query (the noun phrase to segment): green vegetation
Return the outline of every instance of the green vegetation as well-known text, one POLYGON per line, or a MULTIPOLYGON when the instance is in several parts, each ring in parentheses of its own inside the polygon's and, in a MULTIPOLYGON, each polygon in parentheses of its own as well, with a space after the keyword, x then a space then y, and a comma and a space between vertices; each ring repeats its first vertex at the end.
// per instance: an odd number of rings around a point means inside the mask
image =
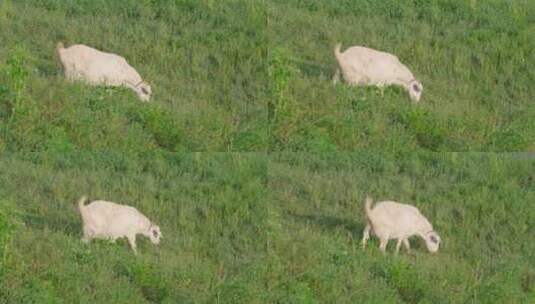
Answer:
POLYGON ((535 215, 533 204, 535 197, 535 158, 522 159, 522 155, 474 154, 415 154, 404 157, 398 157, 368 153, 334 153, 315 156, 283 153, 270 158, 268 178, 272 196, 269 214, 269 244, 270 268, 277 270, 270 283, 271 293, 281 300, 289 298, 296 299, 293 303, 532 303, 535 299, 535 246, 533 242, 535 215), (373 238, 367 249, 363 250, 360 245, 364 223, 363 206, 365 193, 369 193, 377 200, 391 199, 416 205, 431 221, 443 240, 441 248, 436 256, 428 253, 423 242, 414 237, 411 242, 415 255, 408 255, 403 251, 396 257, 393 252, 394 242, 390 242, 387 255, 383 256, 378 249, 379 241, 373 238))
POLYGON ((272 150, 313 151, 342 151, 380 148, 385 151, 404 152, 416 150, 447 151, 516 151, 535 150, 535 109, 532 104, 535 93, 535 39, 535 2, 515 0, 463 1, 456 0, 406 1, 345 0, 335 1, 307 0, 267 1, 269 21, 268 30, 270 39, 269 66, 272 100, 270 107, 270 146, 272 150), (342 50, 353 45, 363 45, 396 54, 424 84, 424 90, 420 104, 411 104, 407 93, 399 88, 378 89, 349 88, 343 85, 333 86, 331 80, 336 67, 333 51, 336 42, 343 43, 342 50))
POLYGON ((0 148, 12 150, 42 151, 82 149, 87 150, 144 151, 153 150, 176 151, 264 151, 267 143, 266 74, 262 57, 266 57, 265 8, 256 1, 168 1, 132 0, 124 1, 86 0, 74 1, 52 0, 22 1, 2 0, 0 7, 0 148), (124 56, 152 86, 154 93, 152 103, 143 104, 127 89, 95 88, 79 84, 69 84, 64 81, 61 65, 55 53, 55 44, 61 40, 67 45, 82 43, 124 56))
POLYGON ((535 208, 535 157, 530 154, 473 153, 477 151, 499 152, 535 151, 535 39, 535 1, 385 0, 222 0, 0 0, 0 303, 535 303, 535 208), (428 254, 420 240, 412 240, 415 255, 380 254, 376 238, 364 252, 359 245, 364 223, 362 205, 366 192, 378 199, 391 199, 415 204, 429 217, 444 240, 438 255, 428 254), (421 102, 413 105, 402 88, 358 88, 330 82, 336 66, 332 48, 339 41, 346 47, 357 44, 395 53, 425 85, 421 102), (150 103, 141 103, 129 89, 98 87, 66 82, 54 48, 59 41, 68 46, 81 43, 124 56, 152 86, 154 94, 150 103), (164 237, 157 247, 141 236, 138 241, 139 256, 134 256, 125 239, 113 244, 99 239, 88 245, 81 242, 82 227, 75 201, 84 194, 93 199, 102 199, 133 205, 160 225, 164 237))
POLYGON ((535 111, 532 105, 535 76, 534 34, 535 4, 531 1, 460 1, 456 0, 422 1, 251 1, 63 1, 55 0, 19 1, 5 0, 0 5, 0 102, 0 117, 10 123, 1 125, 1 146, 16 149, 40 150, 81 148, 89 150, 115 148, 123 150, 208 151, 261 151, 265 150, 320 151, 342 151, 380 147, 387 151, 403 152, 421 149, 436 151, 522 151, 535 149, 535 111), (141 104, 129 90, 90 88, 84 85, 64 83, 54 49, 56 41, 87 44, 125 56, 154 87, 155 95, 152 104, 141 104), (381 90, 333 86, 331 80, 336 64, 331 50, 337 41, 346 46, 361 44, 397 54, 424 84, 423 99, 418 105, 411 104, 405 92, 398 87, 381 90))
POLYGON ((337 153, 310 155, 283 153, 271 157, 268 166, 268 181, 271 194, 268 224, 269 228, 270 284, 270 293, 283 303, 533 303, 535 299, 535 225, 535 157, 516 154, 456 154, 420 153, 399 157, 366 153, 337 153), (377 239, 373 238, 367 249, 363 250, 360 245, 364 223, 363 205, 365 193, 369 193, 377 200, 391 199, 416 205, 431 222, 442 238, 441 250, 435 255, 428 253, 423 242, 417 238, 411 239, 414 255, 409 255, 402 251, 397 257, 394 253, 395 242, 390 241, 385 257, 379 252, 377 239))
POLYGON ((138 158, 126 157, 120 154, 96 154, 34 156, 0 160, 0 191, 2 195, 0 209, 0 285, 0 303, 262 303, 265 296, 263 275, 265 270, 266 162, 263 157, 255 154, 153 154, 138 158), (88 245, 81 242, 81 220, 76 207, 76 201, 82 194, 132 205, 159 224, 164 238, 159 246, 154 246, 146 237, 138 237, 139 256, 134 256, 126 241, 122 239, 115 244, 97 240, 88 245))

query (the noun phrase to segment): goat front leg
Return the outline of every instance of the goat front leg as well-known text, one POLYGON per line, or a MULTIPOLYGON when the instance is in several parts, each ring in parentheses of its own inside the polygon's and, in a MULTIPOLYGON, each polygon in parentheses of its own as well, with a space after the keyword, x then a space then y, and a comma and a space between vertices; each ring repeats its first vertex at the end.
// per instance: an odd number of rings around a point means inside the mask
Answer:
POLYGON ((406 237, 403 241, 403 243, 408 253, 410 254, 411 252, 410 244, 407 238, 406 237))
POLYGON ((131 247, 134 252, 134 254, 138 255, 137 254, 136 241, 136 236, 134 235, 130 235, 132 236, 128 236, 128 241, 131 247))

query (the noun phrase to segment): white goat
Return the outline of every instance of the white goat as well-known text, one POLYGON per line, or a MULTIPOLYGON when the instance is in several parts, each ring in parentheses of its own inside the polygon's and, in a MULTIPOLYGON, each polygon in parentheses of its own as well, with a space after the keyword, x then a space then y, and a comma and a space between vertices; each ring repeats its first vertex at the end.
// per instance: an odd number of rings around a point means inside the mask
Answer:
POLYGON ((416 102, 419 102, 423 89, 422 83, 416 80, 410 70, 403 64, 399 60, 395 55, 360 46, 352 46, 342 53, 340 52, 341 44, 337 44, 333 50, 339 66, 333 78, 333 83, 337 83, 340 78, 340 69, 345 81, 352 85, 363 85, 361 86, 371 85, 381 87, 391 85, 399 85, 406 89, 409 93, 411 99, 416 102))
POLYGON ((114 242, 119 238, 126 237, 134 253, 137 254, 136 243, 136 235, 141 234, 149 237, 153 244, 159 244, 162 237, 160 229, 157 225, 153 223, 145 216, 139 212, 136 208, 111 202, 99 200, 94 201, 87 205, 84 205, 88 198, 84 196, 78 200, 78 208, 83 221, 83 236, 82 240, 87 243, 94 238, 108 239, 114 242))
POLYGON ((116 54, 106 53, 84 45, 74 45, 67 48, 66 49, 61 42, 57 44, 56 49, 64 69, 65 77, 70 81, 78 80, 86 82, 93 85, 122 86, 129 88, 135 92, 142 101, 149 101, 152 93, 150 85, 145 82, 134 68, 130 66, 124 58, 116 54))
POLYGON ((362 246, 365 248, 370 235, 370 231, 380 239, 380 249, 384 254, 389 239, 397 239, 396 253, 398 253, 402 241, 409 253, 410 251, 410 245, 408 239, 415 234, 425 240, 427 248, 430 252, 434 253, 438 251, 440 242, 440 236, 434 231, 432 226, 428 220, 424 217, 416 207, 391 201, 386 201, 378 202, 372 210, 372 199, 367 195, 365 205, 365 209, 367 224, 363 233, 362 246))

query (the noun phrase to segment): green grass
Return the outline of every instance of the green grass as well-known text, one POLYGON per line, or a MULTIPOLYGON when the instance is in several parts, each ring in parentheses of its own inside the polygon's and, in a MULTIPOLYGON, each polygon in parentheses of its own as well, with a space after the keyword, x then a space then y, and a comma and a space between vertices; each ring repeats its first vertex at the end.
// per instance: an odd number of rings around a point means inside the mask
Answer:
POLYGON ((0 190, 2 194, 0 211, 0 303, 263 303, 264 291, 265 256, 266 188, 266 159, 258 154, 190 154, 150 154, 136 159, 119 154, 96 154, 32 156, 0 160, 0 190), (88 245, 81 242, 81 220, 76 207, 76 201, 84 193, 95 199, 104 199, 133 205, 161 226, 163 238, 159 246, 154 246, 145 237, 138 237, 139 256, 134 256, 126 241, 122 240, 115 244, 97 240, 88 245))
POLYGON ((535 4, 531 1, 461 1, 457 0, 415 1, 240 1, 61 1, 57 0, 21 1, 5 0, 0 5, 0 118, 1 148, 14 150, 101 149, 111 146, 123 150, 208 151, 341 151, 381 148, 386 151, 405 152, 414 150, 449 151, 535 151, 535 111, 532 106, 535 76, 534 34, 535 4), (130 91, 123 89, 97 89, 65 82, 53 48, 58 40, 68 44, 82 43, 123 55, 153 86, 155 92, 152 104, 141 104, 130 91), (345 47, 358 44, 396 53, 425 85, 420 104, 411 104, 406 92, 398 88, 380 90, 331 85, 331 78, 336 65, 332 51, 335 42, 342 42, 345 47))
POLYGON ((268 181, 271 194, 268 223, 269 228, 270 290, 272 302, 289 303, 532 303, 535 299, 535 246, 533 241, 535 217, 535 157, 516 154, 460 154, 416 153, 402 157, 365 152, 309 155, 298 153, 282 153, 273 155, 268 162, 268 181), (363 250, 360 245, 364 225, 363 198, 368 193, 378 200, 389 199, 416 205, 431 222, 442 237, 441 249, 434 255, 428 253, 424 243, 417 238, 411 239, 414 255, 409 255, 402 251, 397 257, 394 253, 395 242, 391 241, 384 257, 378 249, 378 240, 372 237, 367 249, 363 250))
POLYGON ((535 303, 534 209, 535 161, 532 154, 499 154, 474 152, 535 151, 535 51, 535 2, 523 0, 437 0, 385 1, 255 0, 1 0, 0 9, 0 303, 535 303), (413 240, 414 255, 381 255, 375 238, 365 252, 359 246, 363 227, 362 200, 367 192, 379 199, 391 199, 415 204, 431 219, 444 241, 439 254, 429 255, 421 241, 413 240), (332 50, 337 41, 346 47, 359 44, 397 54, 425 85, 421 103, 413 104, 401 88, 356 88, 330 82, 336 66, 332 50), (128 89, 98 87, 66 82, 54 48, 58 40, 67 45, 81 43, 124 56, 152 86, 154 94, 151 103, 143 103, 128 89), (139 256, 134 256, 126 241, 81 243, 81 220, 74 204, 81 195, 133 205, 160 225, 164 238, 158 247, 141 236, 138 241, 139 256))
POLYGON ((535 215, 532 202, 535 198, 535 158, 530 154, 451 153, 415 153, 403 156, 370 152, 308 154, 304 153, 278 153, 267 156, 260 153, 151 153, 142 155, 92 152, 88 153, 30 153, 0 159, 0 303, 98 303, 111 301, 115 303, 405 303, 531 303, 535 298, 535 247, 533 242, 535 215), (361 200, 367 192, 377 199, 392 199, 416 205, 431 221, 443 240, 439 254, 429 254, 421 240, 412 239, 413 255, 394 255, 392 242, 385 256, 378 251, 378 242, 374 237, 365 251, 359 246, 364 223, 361 200), (81 194, 134 205, 161 226, 164 238, 158 247, 142 237, 138 238, 139 256, 134 256, 124 239, 113 245, 105 241, 96 241, 88 245, 81 242, 81 222, 75 204, 81 194))
POLYGON ((270 121, 270 149, 276 151, 342 151, 379 148, 391 152, 404 152, 416 150, 445 151, 535 151, 535 111, 533 105, 535 72, 535 43, 532 38, 535 34, 535 2, 515 0, 466 1, 452 0, 418 1, 372 0, 348 1, 293 0, 287 1, 268 1, 268 29, 270 40, 269 64, 268 68, 271 86, 270 121), (411 104, 407 93, 399 88, 389 88, 383 91, 371 88, 349 88, 342 84, 333 86, 331 80, 336 67, 333 51, 336 42, 341 42, 344 49, 353 45, 362 45, 396 54, 423 84, 424 90, 420 104, 411 104))
POLYGON ((264 6, 259 1, 148 1, 92 1, 88 0, 74 1, 50 0, 28 1, 5 0, 0 3, 0 113, 3 148, 13 150, 43 151, 59 148, 93 150, 235 151, 261 151, 266 149, 267 141, 266 73, 263 57, 267 56, 267 38, 264 30, 266 19, 264 6), (151 104, 143 104, 127 89, 97 89, 83 85, 66 83, 55 50, 55 43, 62 41, 67 45, 81 43, 124 56, 152 86, 154 94, 151 104))

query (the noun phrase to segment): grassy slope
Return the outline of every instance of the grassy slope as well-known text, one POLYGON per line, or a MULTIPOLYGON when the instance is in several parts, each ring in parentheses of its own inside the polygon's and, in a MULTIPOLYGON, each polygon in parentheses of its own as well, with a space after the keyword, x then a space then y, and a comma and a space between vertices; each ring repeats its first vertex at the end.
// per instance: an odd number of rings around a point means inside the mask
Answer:
POLYGON ((266 150, 267 141, 266 72, 262 58, 266 56, 265 9, 255 1, 90 1, 0 1, 0 154, 0 279, 0 303, 73 303, 212 302, 245 303, 263 302, 264 237, 266 177, 265 155, 245 152, 266 150), (135 206, 160 224, 165 238, 157 249, 141 237, 140 257, 134 257, 125 241, 113 246, 100 241, 85 247, 80 241, 81 225, 74 203, 83 192, 92 197, 127 203, 135 206), (67 44, 82 43, 123 55, 152 85, 155 94, 152 103, 142 104, 129 90, 92 87, 64 82, 54 50, 57 40, 67 44), (210 151, 240 151, 240 154, 214 153, 210 151), (199 155, 190 151, 208 151, 199 155))
POLYGON ((0 303, 142 303, 146 302, 169 303, 215 303, 260 303, 263 296, 265 264, 265 221, 266 161, 262 156, 251 154, 202 154, 177 155, 153 154, 137 159, 119 156, 100 155, 27 157, 15 160, 0 159, 0 185, 1 199, 0 228, 5 227, 6 215, 16 219, 9 222, 17 227, 17 232, 10 233, 12 241, 0 240, 0 251, 7 250, 9 254, 0 267, 0 303), (133 255, 125 240, 111 246, 104 241, 97 241, 88 246, 81 242, 81 222, 75 204, 77 197, 86 192, 91 197, 127 203, 135 206, 160 225, 164 237, 160 246, 155 247, 144 237, 138 237, 139 257, 133 255))
POLYGON ((265 8, 256 1, 165 1, 134 0, 122 1, 63 1, 59 0, 15 1, 8 0, 0 2, 0 103, 0 118, 10 124, 1 123, 0 129, 6 136, 0 146, 37 151, 56 149, 118 150, 217 151, 265 151, 267 140, 266 125, 267 121, 264 61, 258 59, 266 57, 265 8), (97 89, 64 82, 59 62, 55 54, 55 44, 61 40, 67 45, 82 43, 124 56, 153 87, 154 97, 151 104, 141 104, 132 93, 126 90, 97 89))
POLYGON ((535 110, 533 106, 535 72, 535 43, 532 38, 535 34, 535 1, 468 1, 448 0, 426 1, 403 1, 343 0, 339 1, 291 0, 287 1, 268 1, 269 30, 270 40, 269 67, 273 101, 270 107, 271 123, 270 125, 272 150, 317 151, 347 150, 380 148, 387 151, 410 151, 417 149, 440 151, 510 151, 535 150, 535 110), (422 102, 413 106, 404 90, 394 88, 383 91, 372 89, 349 89, 342 85, 332 87, 331 78, 336 66, 333 49, 336 42, 342 42, 344 48, 353 45, 364 45, 396 54, 424 84, 422 102))
POLYGON ((0 2, 0 175, 0 303, 115 302, 214 303, 373 301, 491 302, 497 299, 524 301, 534 299, 533 245, 527 235, 533 235, 533 162, 508 160, 501 156, 417 154, 405 157, 367 153, 316 155, 303 153, 274 155, 268 163, 264 153, 172 153, 178 151, 255 151, 276 150, 321 151, 369 149, 403 152, 419 149, 444 150, 534 150, 533 89, 533 4, 528 1, 472 1, 474 9, 458 1, 414 1, 400 6, 397 1, 272 1, 115 1, 5 0, 0 2), (441 254, 432 258, 416 245, 417 256, 381 257, 375 248, 363 253, 358 246, 362 225, 359 201, 366 190, 382 196, 416 203, 436 224, 445 241, 441 254), (400 89, 366 90, 330 85, 333 68, 332 46, 337 40, 347 45, 360 43, 397 53, 425 84, 422 104, 412 105, 400 89), (80 221, 73 204, 83 191, 94 198, 104 198, 134 205, 161 224, 165 239, 158 248, 141 238, 139 257, 134 258, 125 242, 114 245, 98 242, 89 246, 80 243, 80 221), (129 90, 98 88, 64 82, 53 48, 60 39, 67 44, 80 42, 123 55, 154 85, 154 102, 142 105, 129 90), (272 97, 269 130, 267 96, 272 97), (266 209, 265 198, 269 196, 273 207, 266 209), (266 29, 266 4, 271 18, 266 29))
POLYGON ((270 157, 268 178, 272 195, 269 214, 271 270, 271 292, 279 299, 292 299, 294 303, 527 303, 535 301, 535 246, 533 242, 535 215, 533 204, 535 197, 535 159, 516 159, 510 155, 480 154, 417 154, 400 158, 369 153, 337 154, 310 156, 283 153, 270 157), (390 242, 387 255, 383 257, 378 249, 378 240, 373 238, 367 250, 361 250, 360 241, 364 224, 363 199, 367 192, 379 200, 392 199, 416 205, 431 221, 443 240, 441 249, 437 255, 428 254, 424 244, 416 238, 411 241, 415 256, 410 256, 402 252, 398 257, 393 254, 395 242, 390 242))

